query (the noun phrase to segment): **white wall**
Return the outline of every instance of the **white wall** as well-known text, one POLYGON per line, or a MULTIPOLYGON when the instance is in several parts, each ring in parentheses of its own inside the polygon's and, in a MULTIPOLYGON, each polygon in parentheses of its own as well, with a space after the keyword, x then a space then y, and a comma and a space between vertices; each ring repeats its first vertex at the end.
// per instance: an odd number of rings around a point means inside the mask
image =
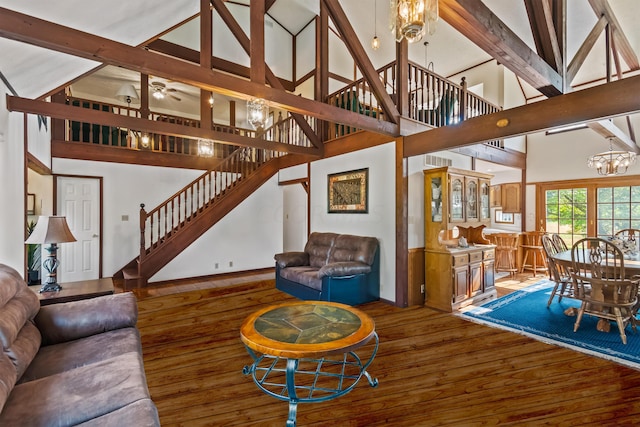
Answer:
MULTIPOLYGON (((282 197, 277 185, 277 177, 274 177, 185 251, 152 278, 152 282, 268 267, 272 267, 274 254, 282 249, 282 197)), ((200 175, 202 171, 64 159, 53 160, 54 173, 98 177, 103 177, 103 277, 109 277, 139 254, 139 204, 145 203, 147 212, 200 175), (123 220, 123 216, 128 216, 128 220, 123 220)))
POLYGON ((247 198, 228 215, 210 229, 196 242, 180 254, 153 277, 151 282, 237 271, 243 271, 275 266, 274 255, 283 251, 282 246, 283 227, 282 222, 282 195, 275 176, 247 198))
POLYGON ((381 288, 380 295, 382 299, 395 301, 395 244, 395 195, 395 146, 393 142, 379 146, 315 162, 311 166, 311 231, 341 233, 377 237, 380 243, 380 251, 381 271, 380 276, 381 288), (328 214, 327 197, 327 175, 369 167, 369 202, 367 214, 328 214))
POLYGON ((25 236, 25 228, 24 205, 26 194, 24 186, 24 136, 23 113, 10 113, 6 108, 6 94, 9 93, 8 88, 0 81, 0 182, 3 182, 0 186, 0 262, 16 269, 20 274, 24 274, 25 236))

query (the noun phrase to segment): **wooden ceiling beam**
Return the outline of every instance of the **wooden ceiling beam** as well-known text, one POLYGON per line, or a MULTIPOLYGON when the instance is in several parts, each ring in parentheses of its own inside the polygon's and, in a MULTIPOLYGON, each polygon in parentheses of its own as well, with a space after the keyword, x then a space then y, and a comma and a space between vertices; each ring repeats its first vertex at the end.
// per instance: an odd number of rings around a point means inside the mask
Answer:
POLYGON ((265 4, 264 0, 252 0, 250 3, 250 51, 249 51, 251 70, 250 71, 252 81, 261 84, 265 84, 265 45, 264 26, 265 4))
POLYGON ((338 0, 323 0, 328 11, 332 21, 341 35, 342 39, 359 69, 368 83, 385 113, 385 117, 393 123, 399 123, 399 113, 393 101, 387 92, 377 72, 359 40, 344 11, 340 5, 338 0))
POLYGON ((638 147, 635 142, 610 120, 598 120, 600 121, 588 123, 587 126, 594 131, 605 138, 613 138, 612 143, 620 148, 624 150, 630 150, 638 153, 638 147))
POLYGON ((412 156, 485 142, 493 140, 513 137, 541 131, 576 123, 586 123, 626 114, 640 112, 640 97, 627 96, 640 90, 640 75, 558 96, 541 101, 466 120, 454 126, 447 126, 404 137, 405 155, 412 156))
POLYGON ((591 6, 597 16, 604 16, 611 27, 613 31, 613 36, 621 56, 627 65, 632 70, 640 69, 640 62, 631 44, 619 23, 608 1, 606 0, 588 0, 591 6))
POLYGON ((439 0, 440 17, 455 29, 488 53, 499 62, 542 93, 549 97, 563 93, 563 81, 562 76, 533 51, 482 2, 475 0, 439 0))
MULTIPOLYGON (((285 90, 278 79, 269 67, 266 65, 264 57, 264 14, 262 17, 262 53, 260 54, 253 51, 255 45, 246 35, 236 20, 230 12, 222 0, 211 0, 214 7, 234 36, 240 44, 245 52, 251 56, 252 66, 251 79, 254 83, 258 77, 253 69, 253 63, 258 61, 252 56, 256 54, 261 58, 262 66, 259 72, 262 73, 262 80, 257 82, 264 85, 266 76, 266 80, 274 89, 285 90)), ((298 125, 316 148, 323 149, 323 144, 319 136, 313 130, 303 116, 299 114, 291 113, 293 118, 298 125)), ((259 32, 259 28, 253 28, 257 25, 254 23, 251 30, 255 33, 259 32)), ((254 17, 252 12, 252 20, 259 20, 259 17, 254 17)))
POLYGON ((210 139, 223 144, 255 147, 282 152, 302 154, 318 157, 322 154, 318 149, 303 147, 260 139, 247 137, 231 133, 215 131, 210 129, 192 127, 171 123, 121 115, 103 111, 23 98, 7 95, 7 110, 35 114, 39 114, 58 119, 66 119, 79 122, 121 127, 147 133, 155 133, 193 139, 210 139))
MULTIPOLYGON (((195 63, 199 62, 200 53, 196 50, 192 49, 161 39, 157 39, 145 45, 150 50, 187 61, 195 63)), ((243 78, 250 79, 250 68, 214 56, 212 59, 212 68, 218 70, 238 76, 243 78)), ((286 90, 291 92, 295 90, 295 83, 291 81, 280 78, 278 78, 282 87, 286 90)))
POLYGON ((568 85, 570 85, 598 39, 601 33, 605 30, 607 23, 607 19, 603 16, 601 16, 596 23, 574 56, 567 69, 566 79, 568 85))
POLYGON ((241 99, 256 97, 268 99, 271 104, 279 108, 329 121, 389 135, 398 135, 399 128, 396 124, 370 117, 288 93, 284 90, 276 89, 261 85, 214 70, 203 69, 199 64, 194 64, 149 51, 143 48, 138 48, 16 12, 5 8, 0 8, 0 37, 6 38, 42 47, 48 49, 153 75, 182 82, 186 84, 241 99))
POLYGON ((563 65, 563 57, 559 41, 557 37, 556 24, 551 3, 552 0, 524 0, 525 5, 536 47, 540 56, 559 73, 562 73, 563 65))

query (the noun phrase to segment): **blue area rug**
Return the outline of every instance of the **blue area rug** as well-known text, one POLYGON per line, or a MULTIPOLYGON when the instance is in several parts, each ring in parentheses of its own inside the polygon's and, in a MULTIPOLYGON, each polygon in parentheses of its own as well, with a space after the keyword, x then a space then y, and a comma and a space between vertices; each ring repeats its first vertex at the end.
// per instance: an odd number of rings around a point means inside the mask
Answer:
POLYGON ((565 347, 622 364, 640 370, 640 329, 635 334, 630 325, 626 327, 627 345, 623 345, 616 325, 613 321, 609 333, 596 330, 597 318, 585 314, 577 332, 572 332, 576 317, 564 315, 566 308, 574 307, 578 308, 580 304, 577 300, 565 298, 559 303, 556 296, 548 309, 547 302, 553 287, 553 282, 545 280, 533 285, 466 311, 458 314, 465 319, 486 325, 522 334, 543 342, 565 347))

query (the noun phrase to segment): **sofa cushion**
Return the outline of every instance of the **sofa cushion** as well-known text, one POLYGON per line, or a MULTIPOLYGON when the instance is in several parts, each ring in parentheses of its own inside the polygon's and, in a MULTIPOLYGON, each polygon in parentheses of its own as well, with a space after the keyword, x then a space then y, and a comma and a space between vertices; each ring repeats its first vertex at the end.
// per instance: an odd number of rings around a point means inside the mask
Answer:
POLYGON ((37 328, 29 320, 20 331, 18 337, 8 349, 5 349, 5 352, 15 366, 17 374, 17 378, 19 381, 23 374, 32 362, 40 347, 41 341, 41 335, 37 328))
POLYGON ((95 335, 77 340, 41 347, 36 356, 22 377, 18 382, 27 382, 66 371, 71 369, 105 360, 121 354, 132 352, 141 352, 139 333, 136 328, 124 328, 95 335))
POLYGON ((366 274, 371 272, 371 266, 360 262, 334 262, 336 263, 331 263, 324 266, 319 270, 318 275, 321 278, 326 276, 331 277, 340 277, 351 276, 359 274, 366 274))
POLYGON ((13 364, 10 360, 7 355, 0 352, 0 411, 2 411, 9 396, 15 384, 17 379, 17 375, 16 370, 13 364))
POLYGON ((332 233, 321 233, 315 232, 310 235, 303 251, 309 254, 309 265, 312 267, 319 268, 328 263, 330 251, 338 234, 332 233))
POLYGON ((47 305, 41 308, 34 320, 36 325, 41 332, 43 345, 60 343, 102 333, 106 331, 135 326, 138 314, 136 296, 130 292, 126 292, 89 299, 64 303, 47 305))
POLYGON ((0 307, 0 342, 3 348, 9 348, 17 337, 22 327, 37 314, 40 307, 39 301, 36 295, 24 283, 4 306, 0 307))
POLYGON ((24 282, 16 270, 4 264, 0 264, 0 283, 3 283, 0 287, 0 307, 2 307, 17 293, 21 286, 24 286, 24 282))
POLYGON ((297 266, 309 266, 309 255, 305 252, 287 252, 285 253, 275 254, 274 258, 280 268, 283 268, 297 266))
POLYGON ((32 381, 16 385, 10 395, 0 415, 0 426, 46 426, 51 427, 75 425, 115 411, 137 401, 149 398, 141 357, 138 353, 126 353, 109 359, 32 381))
POLYGON ((318 290, 322 290, 322 280, 318 274, 319 269, 308 266, 302 266, 300 267, 290 267, 280 270, 280 276, 284 279, 302 284, 308 287, 318 290))
POLYGON ((149 399, 143 399, 130 404, 124 407, 112 412, 78 425, 78 427, 120 427, 124 426, 147 427, 153 427, 160 426, 157 409, 153 402, 149 399))
POLYGON ((336 237, 334 245, 332 249, 327 263, 341 262, 356 261, 370 265, 373 264, 375 255, 378 245, 378 240, 373 237, 367 237, 342 234, 336 237))

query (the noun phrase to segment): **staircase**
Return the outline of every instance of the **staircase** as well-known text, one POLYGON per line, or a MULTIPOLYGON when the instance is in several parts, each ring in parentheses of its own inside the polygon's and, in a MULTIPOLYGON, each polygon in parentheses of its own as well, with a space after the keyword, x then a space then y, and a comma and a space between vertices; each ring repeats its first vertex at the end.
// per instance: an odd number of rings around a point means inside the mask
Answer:
POLYGON ((284 153, 252 147, 240 147, 214 169, 207 171, 149 212, 145 211, 143 203, 140 212, 140 254, 113 276, 125 278, 125 288, 146 286, 148 279, 156 273, 222 218, 275 174, 279 168, 278 158, 284 153))

